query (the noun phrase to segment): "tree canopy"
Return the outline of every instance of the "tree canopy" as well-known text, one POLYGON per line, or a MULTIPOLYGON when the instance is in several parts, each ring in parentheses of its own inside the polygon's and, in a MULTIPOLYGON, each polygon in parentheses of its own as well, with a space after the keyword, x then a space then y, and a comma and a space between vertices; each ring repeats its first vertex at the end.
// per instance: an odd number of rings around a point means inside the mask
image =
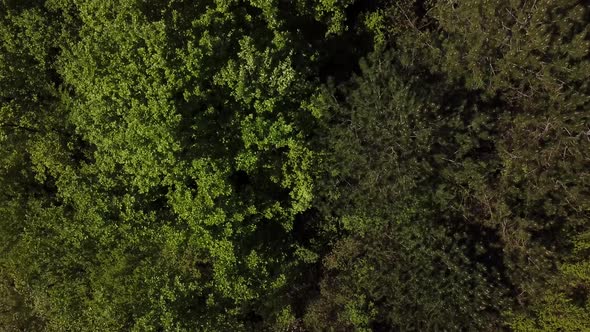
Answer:
POLYGON ((590 8, 584 0, 491 1, 236 0, 0 0, 0 250, 0 331, 549 331, 585 331, 590 329, 590 8))

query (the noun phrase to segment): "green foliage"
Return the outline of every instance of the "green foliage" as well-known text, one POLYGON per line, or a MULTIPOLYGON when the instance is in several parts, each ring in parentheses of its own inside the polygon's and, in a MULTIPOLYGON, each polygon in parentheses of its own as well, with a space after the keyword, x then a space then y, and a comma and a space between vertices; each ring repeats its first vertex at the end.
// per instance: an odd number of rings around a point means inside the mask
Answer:
POLYGON ((590 267, 588 259, 588 251, 590 247, 590 233, 586 232, 574 238, 574 248, 570 256, 565 258, 565 262, 560 265, 558 274, 549 282, 550 287, 544 290, 541 297, 532 300, 529 312, 512 314, 508 315, 511 327, 516 331, 551 331, 555 330, 570 331, 582 331, 590 329, 590 298, 589 294, 590 276, 590 267))
MULTIPOLYGON (((319 327, 329 326, 336 330, 398 329, 403 330, 451 330, 466 327, 477 329, 494 328, 498 322, 496 313, 493 308, 500 305, 501 295, 486 284, 485 272, 477 268, 471 270, 463 248, 453 247, 452 241, 438 228, 419 229, 415 224, 409 225, 405 224, 382 227, 376 227, 374 231, 360 238, 349 238, 339 241, 333 252, 325 261, 328 277, 321 283, 322 291, 321 299, 310 307, 306 320, 309 330, 323 330, 319 327)), ((414 223, 420 220, 413 216, 414 223)))
POLYGON ((272 3, 240 1, 165 1, 50 1, 21 6, 11 2, 2 3, 2 137, 2 183, 6 189, 0 204, 7 217, 2 222, 3 264, 9 297, 7 305, 38 318, 45 330, 239 330, 272 325, 275 318, 284 325, 289 323, 289 307, 281 295, 288 287, 285 275, 300 264, 291 257, 297 248, 290 235, 295 217, 310 207, 313 185, 311 178, 313 153, 301 130, 314 118, 302 107, 318 83, 305 77, 317 61, 303 43, 299 27, 292 25, 292 15, 311 15, 311 20, 327 31, 341 31, 343 4, 301 1, 298 14, 272 3), (259 324, 247 317, 262 315, 266 320, 259 324))
POLYGON ((407 1, 299 0, 293 2, 248 0, 161 1, 131 0, 1 0, 0 5, 0 218, 0 330, 36 331, 451 330, 588 330, 589 313, 590 119, 590 8, 580 1, 407 1))
MULTIPOLYGON (((327 325, 337 330, 357 329, 434 330, 455 330, 467 326, 473 329, 491 329, 497 326, 505 295, 493 267, 484 267, 471 251, 471 246, 482 246, 460 232, 467 230, 461 217, 443 201, 448 193, 440 162, 453 156, 443 155, 446 146, 455 144, 453 136, 440 136, 451 125, 441 120, 441 113, 448 112, 447 119, 452 125, 453 117, 463 115, 464 107, 446 110, 439 108, 440 101, 431 97, 437 94, 409 80, 405 82, 395 66, 393 52, 382 55, 376 53, 368 62, 361 62, 362 75, 338 91, 333 91, 332 117, 328 122, 329 130, 324 140, 331 157, 326 160, 331 172, 324 187, 331 190, 323 195, 331 198, 324 214, 333 216, 335 224, 347 235, 335 243, 332 253, 325 260, 326 275, 319 300, 312 306, 307 316, 307 324, 311 330, 327 325), (337 95, 345 96, 344 102, 337 102, 337 95)), ((456 126, 454 134, 459 135, 464 128, 456 126)))
MULTIPOLYGON (((507 301, 497 297, 487 304, 502 309, 513 328, 556 330, 584 330, 587 314, 587 280, 580 276, 587 266, 587 255, 573 251, 580 235, 588 231, 588 127, 588 55, 589 49, 588 8, 576 1, 519 2, 498 3, 480 2, 461 3, 404 1, 392 4, 383 2, 382 7, 364 16, 364 25, 373 31, 376 50, 394 49, 394 55, 374 58, 370 69, 339 92, 327 91, 317 104, 333 108, 325 126, 330 133, 325 140, 330 154, 323 194, 318 203, 324 206, 333 231, 343 230, 360 243, 367 245, 376 239, 358 239, 366 228, 380 228, 408 211, 403 206, 425 206, 434 217, 431 221, 468 247, 465 254, 469 262, 479 262, 497 272, 501 282, 496 285, 507 301), (402 82, 399 88, 383 89, 387 82, 396 81, 385 75, 375 75, 383 71, 402 82), (387 98, 398 98, 405 87, 415 92, 390 104, 387 98), (415 106, 416 96, 429 96, 415 106), (570 272, 578 277, 573 286, 570 272)), ((331 277, 328 263, 324 292, 312 314, 314 319, 329 311, 328 321, 350 308, 355 308, 346 320, 339 317, 336 324, 382 327, 382 319, 371 313, 383 306, 381 302, 374 310, 365 290, 349 290, 364 283, 350 282, 344 296, 347 306, 335 299, 343 290, 334 286, 358 270, 344 270, 331 277)), ((397 317, 413 316, 412 310, 397 317)), ((479 270, 465 267, 475 276, 479 270)), ((342 250, 336 243, 333 255, 342 250)), ((389 321, 387 326, 396 326, 399 322, 389 321)))
POLYGON ((388 43, 401 51, 400 61, 406 65, 425 67, 429 71, 445 75, 448 81, 460 84, 471 90, 479 90, 487 97, 498 96, 511 104, 529 111, 539 108, 558 107, 562 109, 582 109, 588 102, 588 63, 586 57, 590 46, 588 41, 587 6, 576 1, 565 0, 561 1, 512 1, 492 3, 485 1, 473 1, 466 3, 450 3, 443 1, 430 1, 419 4, 408 1, 399 2, 384 9, 379 17, 386 25, 373 27, 379 32, 387 31, 388 43))

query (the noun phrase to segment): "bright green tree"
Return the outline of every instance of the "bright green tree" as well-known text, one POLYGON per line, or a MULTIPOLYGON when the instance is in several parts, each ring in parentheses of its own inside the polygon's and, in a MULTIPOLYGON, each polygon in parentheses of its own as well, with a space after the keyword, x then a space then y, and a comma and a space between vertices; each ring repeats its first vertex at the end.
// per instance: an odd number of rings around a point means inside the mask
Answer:
POLYGON ((307 141, 307 129, 315 121, 307 102, 319 82, 312 72, 322 66, 322 56, 308 45, 324 42, 344 30, 344 9, 349 2, 301 1, 285 8, 277 1, 152 1, 126 0, 100 1, 51 0, 25 3, 3 0, 1 10, 2 53, 0 75, 2 91, 1 182, 7 190, 2 195, 2 269, 10 298, 5 305, 37 318, 45 330, 239 330, 292 324, 293 315, 287 296, 294 269, 300 265, 293 230, 294 219, 310 207, 312 196, 311 167, 314 156, 307 141), (306 31, 306 23, 312 23, 318 31, 306 31))

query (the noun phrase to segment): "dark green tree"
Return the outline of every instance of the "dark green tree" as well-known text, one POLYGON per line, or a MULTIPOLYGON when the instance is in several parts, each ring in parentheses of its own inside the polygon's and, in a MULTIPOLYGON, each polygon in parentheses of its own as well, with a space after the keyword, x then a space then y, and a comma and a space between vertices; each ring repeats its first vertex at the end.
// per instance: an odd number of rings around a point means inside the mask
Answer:
MULTIPOLYGON (((325 325, 334 330, 430 330, 493 329, 498 327, 508 291, 499 279, 498 266, 484 264, 486 257, 494 254, 492 244, 485 241, 483 234, 471 234, 476 231, 486 232, 473 226, 452 206, 452 191, 444 174, 453 170, 445 163, 456 156, 455 149, 464 150, 466 155, 476 149, 475 142, 469 141, 469 120, 473 126, 481 119, 469 117, 473 109, 457 99, 455 106, 431 86, 404 76, 395 62, 397 53, 389 53, 372 55, 369 62, 361 62, 362 74, 338 90, 326 90, 323 100, 330 111, 326 121, 327 133, 324 137, 327 153, 324 160, 328 175, 323 180, 325 192, 319 194, 327 200, 323 211, 336 237, 333 250, 325 260, 325 274, 319 299, 309 310, 306 322, 311 330, 322 330, 325 325)), ((470 161, 468 156, 463 156, 466 168, 470 161)))

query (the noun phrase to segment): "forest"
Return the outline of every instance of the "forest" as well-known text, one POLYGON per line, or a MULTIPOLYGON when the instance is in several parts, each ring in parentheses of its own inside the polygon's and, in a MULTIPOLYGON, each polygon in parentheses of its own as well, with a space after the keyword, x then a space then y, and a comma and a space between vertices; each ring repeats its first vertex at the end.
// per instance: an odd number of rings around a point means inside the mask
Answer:
POLYGON ((0 0, 0 331, 333 331, 590 331, 590 1, 581 0, 0 0))

